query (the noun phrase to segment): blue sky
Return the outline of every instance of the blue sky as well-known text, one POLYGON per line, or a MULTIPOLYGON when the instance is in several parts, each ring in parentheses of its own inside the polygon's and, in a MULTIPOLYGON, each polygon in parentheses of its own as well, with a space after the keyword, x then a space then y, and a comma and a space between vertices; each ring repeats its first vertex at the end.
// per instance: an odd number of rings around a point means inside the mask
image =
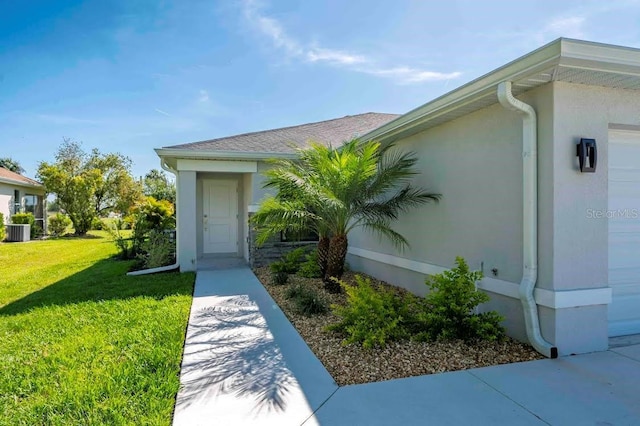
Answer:
POLYGON ((636 47, 640 47, 640 1, 527 1, 523 2, 485 1, 385 1, 361 0, 289 1, 284 0, 204 1, 194 0, 160 1, 103 0, 89 1, 28 1, 0 0, 0 156, 13 156, 33 177, 39 161, 51 161, 64 136, 82 142, 87 150, 96 147, 105 152, 121 152, 134 160, 134 174, 140 176, 160 164, 152 148, 369 112, 404 113, 495 68, 561 36, 636 47))

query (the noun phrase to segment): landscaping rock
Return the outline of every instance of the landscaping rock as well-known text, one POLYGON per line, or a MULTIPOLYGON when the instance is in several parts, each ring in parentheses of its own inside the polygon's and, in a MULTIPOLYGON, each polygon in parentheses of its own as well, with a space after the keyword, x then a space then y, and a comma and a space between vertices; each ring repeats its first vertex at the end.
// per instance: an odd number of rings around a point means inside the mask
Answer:
MULTIPOLYGON (((360 384, 428 374, 438 373, 517 362, 530 361, 544 358, 530 346, 509 338, 501 342, 491 342, 467 343, 463 341, 441 342, 425 342, 403 341, 391 342, 384 348, 365 349, 356 344, 343 345, 341 336, 335 332, 325 331, 327 325, 336 323, 340 319, 330 312, 322 315, 306 316, 296 313, 291 302, 284 297, 286 290, 290 285, 303 284, 314 288, 333 304, 344 304, 346 300, 345 294, 333 294, 326 292, 320 279, 312 279, 291 275, 287 285, 275 286, 270 284, 270 276, 268 268, 259 268, 253 271, 294 326, 339 385, 360 384)), ((355 283, 355 273, 348 272, 342 277, 346 283, 355 283)), ((373 284, 387 286, 400 293, 405 291, 371 278, 373 284)))

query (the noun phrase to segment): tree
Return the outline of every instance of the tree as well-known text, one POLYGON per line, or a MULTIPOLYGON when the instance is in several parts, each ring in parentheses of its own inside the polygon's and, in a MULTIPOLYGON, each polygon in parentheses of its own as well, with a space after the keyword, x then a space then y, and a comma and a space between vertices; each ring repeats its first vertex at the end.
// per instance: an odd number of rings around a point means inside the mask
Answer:
POLYGON ((25 172, 25 171, 21 166, 18 161, 11 159, 13 158, 7 157, 3 157, 5 158, 0 158, 0 167, 2 167, 11 171, 15 173, 22 174, 26 173, 25 172))
POLYGON ((175 204, 176 194, 176 188, 174 182, 170 180, 164 172, 156 169, 151 169, 145 176, 143 182, 143 192, 145 196, 154 198, 157 200, 167 200, 174 204, 175 204))
POLYGON ((140 185, 131 175, 131 169, 132 161, 127 157, 118 153, 113 153, 101 154, 98 149, 93 149, 86 165, 88 169, 95 169, 100 171, 100 178, 97 182, 93 199, 96 215, 100 216, 111 211, 126 212, 140 200, 142 196, 142 189, 140 185))
POLYGON ((140 194, 140 189, 131 176, 130 169, 131 161, 120 154, 102 154, 97 150, 93 150, 90 156, 86 154, 79 143, 65 138, 56 155, 54 163, 40 162, 37 175, 45 187, 47 192, 55 194, 60 208, 68 214, 73 224, 76 234, 83 235, 91 228, 92 220, 100 214, 110 210, 127 211, 130 206, 134 204, 140 194))
POLYGON ((320 237, 318 248, 320 266, 324 273, 325 287, 331 291, 340 291, 340 286, 333 279, 342 277, 348 245, 348 233, 359 226, 387 239, 400 248, 408 247, 408 241, 391 227, 391 222, 409 209, 431 201, 438 201, 440 196, 412 186, 411 178, 418 173, 413 169, 417 159, 414 154, 394 150, 392 144, 385 147, 374 141, 362 143, 356 139, 337 149, 313 143, 309 149, 299 151, 299 158, 295 160, 273 160, 274 167, 266 172, 265 187, 278 189, 278 195, 265 198, 252 220, 259 228, 258 243, 263 243, 271 236, 282 231, 298 232, 303 229, 310 228, 316 231, 320 237))

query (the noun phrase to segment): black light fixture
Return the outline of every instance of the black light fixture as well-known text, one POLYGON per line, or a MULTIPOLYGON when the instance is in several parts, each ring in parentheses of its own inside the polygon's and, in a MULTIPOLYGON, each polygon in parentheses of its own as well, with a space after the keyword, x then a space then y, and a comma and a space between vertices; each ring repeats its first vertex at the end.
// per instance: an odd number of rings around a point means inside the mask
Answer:
POLYGON ((579 160, 579 165, 581 173, 593 173, 596 171, 597 157, 597 145, 595 139, 582 138, 577 146, 577 156, 579 160))

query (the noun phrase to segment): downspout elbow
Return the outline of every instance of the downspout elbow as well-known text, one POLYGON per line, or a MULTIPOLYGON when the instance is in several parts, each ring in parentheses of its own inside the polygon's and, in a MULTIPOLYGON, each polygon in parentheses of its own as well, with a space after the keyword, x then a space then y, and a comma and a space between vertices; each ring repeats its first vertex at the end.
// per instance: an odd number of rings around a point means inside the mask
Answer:
POLYGON ((537 280, 537 240, 538 236, 537 227, 537 210, 538 206, 537 191, 537 116, 533 107, 515 98, 511 90, 511 82, 507 81, 498 84, 497 96, 500 103, 504 108, 516 112, 522 116, 523 122, 523 266, 522 279, 519 288, 519 295, 523 308, 527 337, 534 348, 542 354, 550 358, 556 358, 558 354, 557 348, 545 340, 541 334, 537 305, 534 298, 534 292, 537 280))

